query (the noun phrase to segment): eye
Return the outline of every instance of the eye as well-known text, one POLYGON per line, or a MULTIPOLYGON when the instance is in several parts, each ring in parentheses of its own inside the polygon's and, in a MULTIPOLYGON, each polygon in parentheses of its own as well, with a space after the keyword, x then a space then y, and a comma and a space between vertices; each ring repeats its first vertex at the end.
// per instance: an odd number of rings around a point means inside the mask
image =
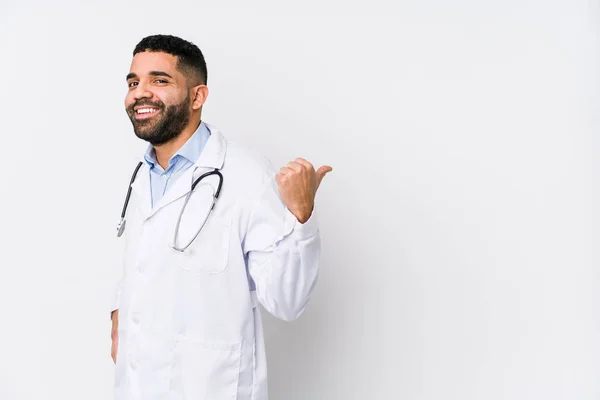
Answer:
POLYGON ((131 88, 135 86, 137 86, 138 82, 133 81, 128 83, 128 87, 131 88))
POLYGON ((167 82, 166 80, 162 79, 158 79, 154 81, 157 83, 162 84, 166 84, 167 82))

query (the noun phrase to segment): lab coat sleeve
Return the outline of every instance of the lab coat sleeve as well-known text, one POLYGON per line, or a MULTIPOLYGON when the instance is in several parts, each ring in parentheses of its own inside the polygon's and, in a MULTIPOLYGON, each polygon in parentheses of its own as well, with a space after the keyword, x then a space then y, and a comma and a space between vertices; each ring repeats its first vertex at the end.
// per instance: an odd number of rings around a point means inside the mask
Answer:
MULTIPOLYGON (((125 273, 126 271, 124 267, 124 259, 122 259, 115 264, 119 266, 113 275, 113 279, 116 283, 113 290, 112 295, 109 301, 110 310, 110 314, 112 318, 112 312, 119 309, 120 305, 121 294, 123 289, 125 278, 125 273)), ((123 236, 123 240, 127 240, 127 233, 123 236)), ((122 258, 124 255, 124 250, 120 250, 122 251, 121 256, 122 258)))
POLYGON ((267 181, 252 208, 243 245, 249 273, 254 283, 258 299, 265 309, 274 316, 285 321, 296 320, 306 309, 310 297, 318 278, 321 247, 316 211, 314 209, 310 219, 302 225, 285 206, 280 197, 274 174, 267 181))
POLYGON ((112 312, 119 309, 120 296, 121 294, 122 288, 122 284, 123 280, 121 278, 117 284, 112 297, 110 311, 111 316, 112 316, 112 312))

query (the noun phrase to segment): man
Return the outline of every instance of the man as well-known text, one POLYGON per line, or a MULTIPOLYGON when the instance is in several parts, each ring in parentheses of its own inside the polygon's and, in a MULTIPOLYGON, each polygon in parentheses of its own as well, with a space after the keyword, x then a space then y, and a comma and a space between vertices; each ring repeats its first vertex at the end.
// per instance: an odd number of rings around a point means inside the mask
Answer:
POLYGON ((128 89, 124 104, 136 135, 150 143, 131 186, 131 194, 126 213, 127 223, 121 240, 125 240, 122 277, 116 291, 112 313, 112 359, 116 363, 115 394, 117 400, 174 400, 267 399, 266 361, 259 304, 278 318, 288 321, 298 318, 305 309, 318 275, 320 241, 314 209, 315 194, 322 179, 332 168, 325 165, 316 171, 308 161, 298 158, 277 171, 263 158, 225 139, 218 129, 202 121, 201 110, 208 96, 206 64, 201 51, 192 43, 173 36, 155 35, 143 39, 136 47, 127 80, 128 89), (205 173, 209 174, 192 189, 192 182, 205 173), (222 183, 215 205, 211 210, 213 196, 222 183))

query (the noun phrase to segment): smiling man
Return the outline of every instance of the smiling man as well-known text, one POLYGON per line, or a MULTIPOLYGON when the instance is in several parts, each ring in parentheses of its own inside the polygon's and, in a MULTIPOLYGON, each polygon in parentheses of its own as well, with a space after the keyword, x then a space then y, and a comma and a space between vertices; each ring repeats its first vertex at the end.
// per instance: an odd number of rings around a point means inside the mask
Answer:
POLYGON ((298 158, 276 171, 265 158, 228 141, 218 129, 202 120, 201 112, 208 96, 206 64, 201 51, 192 43, 173 36, 157 35, 144 38, 136 47, 127 80, 128 90, 125 107, 137 136, 150 144, 135 170, 126 205, 127 225, 121 240, 125 240, 122 278, 117 286, 112 309, 112 357, 116 364, 115 385, 116 400, 267 400, 267 369, 259 304, 276 317, 288 321, 298 318, 305 310, 318 277, 320 250, 320 237, 314 209, 315 194, 322 179, 332 168, 325 165, 316 171, 308 161, 298 158))

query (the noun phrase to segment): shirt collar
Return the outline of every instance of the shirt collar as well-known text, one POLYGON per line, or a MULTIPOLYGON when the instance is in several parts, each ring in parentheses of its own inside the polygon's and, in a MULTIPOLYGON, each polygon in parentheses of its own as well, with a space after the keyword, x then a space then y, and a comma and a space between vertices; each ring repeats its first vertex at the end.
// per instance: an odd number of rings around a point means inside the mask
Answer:
MULTIPOLYGON (((168 162, 170 167, 178 157, 182 157, 192 163, 196 163, 210 135, 210 131, 204 122, 201 122, 197 129, 194 133, 184 144, 171 158, 168 162)), ((145 162, 152 168, 158 163, 155 153, 155 148, 151 145, 149 145, 144 155, 145 162)))

